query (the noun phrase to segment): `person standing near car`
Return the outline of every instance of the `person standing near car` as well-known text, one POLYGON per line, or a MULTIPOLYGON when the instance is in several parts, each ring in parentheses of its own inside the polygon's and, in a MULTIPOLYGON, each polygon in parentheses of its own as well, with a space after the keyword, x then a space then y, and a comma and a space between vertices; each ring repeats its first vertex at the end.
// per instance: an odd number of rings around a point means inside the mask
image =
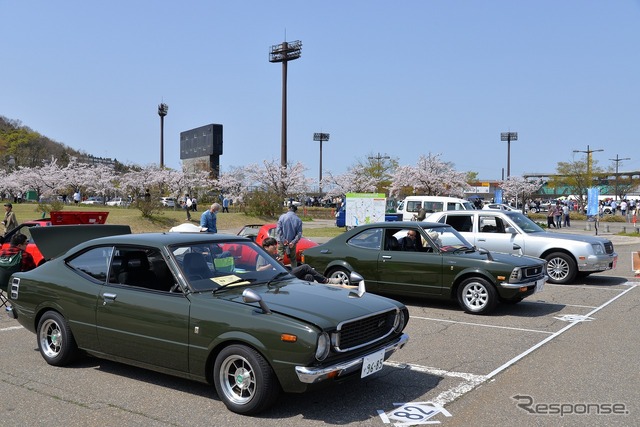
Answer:
POLYGON ((566 203, 562 206, 562 212, 564 220, 564 226, 566 227, 570 227, 570 211, 569 207, 568 202, 564 202, 566 203))
POLYGON ((11 258, 21 252, 21 256, 19 266, 17 265, 9 267, 0 267, 0 288, 6 291, 10 277, 13 273, 21 271, 28 271, 37 267, 31 254, 26 251, 28 240, 27 236, 20 233, 16 233, 11 237, 10 246, 6 247, 0 251, 0 258, 11 258))
POLYGON ((552 227, 556 228, 556 226, 554 222, 554 218, 556 213, 556 206, 552 204, 550 204, 548 209, 547 216, 547 224, 548 228, 552 227))
POLYGON ((295 268, 297 265, 297 259, 296 250, 298 241, 302 238, 302 220, 296 215, 297 207, 291 203, 288 211, 280 216, 277 222, 276 231, 276 239, 278 243, 277 252, 279 256, 284 257, 285 252, 289 256, 291 268, 295 268))
POLYGON ((18 227, 18 223, 15 214, 12 210, 12 204, 8 202, 4 204, 5 212, 5 216, 2 222, 3 226, 4 224, 5 230, 4 235, 5 235, 12 230, 17 227, 18 227))
POLYGON ((220 209, 220 203, 213 203, 208 210, 204 211, 201 216, 200 222, 201 232, 217 233, 217 213, 220 209))

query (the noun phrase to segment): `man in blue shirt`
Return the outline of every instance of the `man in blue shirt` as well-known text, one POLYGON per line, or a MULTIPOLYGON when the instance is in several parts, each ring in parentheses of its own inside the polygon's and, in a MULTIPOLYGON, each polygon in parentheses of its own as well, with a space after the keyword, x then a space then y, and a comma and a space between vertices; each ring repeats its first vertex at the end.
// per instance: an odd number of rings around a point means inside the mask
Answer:
POLYGON ((297 256, 296 252, 297 242, 302 238, 302 220, 296 215, 297 207, 294 205, 290 205, 288 212, 280 216, 277 222, 276 231, 276 239, 278 243, 277 251, 279 256, 283 257, 285 252, 289 255, 290 264, 293 269, 297 266, 297 256))
POLYGON ((213 233, 217 233, 217 217, 216 213, 220 210, 220 203, 213 203, 208 210, 204 211, 201 216, 200 223, 201 231, 213 233))

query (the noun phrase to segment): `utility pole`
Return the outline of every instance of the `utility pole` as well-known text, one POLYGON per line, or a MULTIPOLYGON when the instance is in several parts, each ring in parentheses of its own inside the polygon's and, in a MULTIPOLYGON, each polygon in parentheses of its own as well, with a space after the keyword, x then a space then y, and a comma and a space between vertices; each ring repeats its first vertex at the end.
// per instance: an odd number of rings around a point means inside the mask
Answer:
POLYGON ((619 177, 618 172, 619 162, 626 160, 632 160, 629 158, 619 158, 619 155, 617 154, 615 159, 608 159, 615 162, 615 199, 617 202, 618 192, 618 183, 619 177))
POLYGON ((591 187, 593 183, 592 182, 591 169, 592 171, 592 153, 596 152, 600 152, 604 151, 603 149, 599 149, 593 150, 590 149, 589 145, 587 145, 587 150, 585 151, 577 150, 573 150, 574 153, 578 153, 578 152, 587 154, 587 175, 588 183, 589 187, 591 187))

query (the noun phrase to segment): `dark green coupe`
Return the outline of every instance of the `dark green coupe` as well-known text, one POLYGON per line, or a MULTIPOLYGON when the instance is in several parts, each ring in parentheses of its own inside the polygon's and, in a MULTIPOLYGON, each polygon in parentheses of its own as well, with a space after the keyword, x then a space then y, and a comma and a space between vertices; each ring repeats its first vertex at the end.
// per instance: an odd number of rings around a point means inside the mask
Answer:
MULTIPOLYGON (((305 282, 292 277, 285 268, 247 238, 204 233, 160 233, 156 234, 126 234, 99 238, 82 243, 31 271, 15 274, 9 283, 10 314, 26 328, 36 334, 39 350, 47 363, 58 366, 67 365, 82 353, 214 384, 219 397, 230 410, 243 414, 254 414, 272 405, 280 392, 303 392, 313 386, 367 376, 382 369, 383 361, 407 342, 408 336, 403 332, 409 317, 406 307, 398 302, 371 294, 364 294, 332 285, 305 282), (264 258, 267 264, 257 268, 258 257, 264 258)), ((40 248, 45 248, 47 243, 33 236, 40 248)))
POLYGON ((402 221, 367 224, 357 227, 321 245, 304 251, 303 261, 329 277, 347 278, 350 272, 356 271, 364 277, 369 291, 386 294, 451 299, 457 299, 461 307, 470 313, 481 314, 489 313, 499 301, 515 303, 536 292, 541 291, 546 280, 545 261, 538 258, 497 253, 477 249, 465 240, 454 228, 446 224, 402 221))

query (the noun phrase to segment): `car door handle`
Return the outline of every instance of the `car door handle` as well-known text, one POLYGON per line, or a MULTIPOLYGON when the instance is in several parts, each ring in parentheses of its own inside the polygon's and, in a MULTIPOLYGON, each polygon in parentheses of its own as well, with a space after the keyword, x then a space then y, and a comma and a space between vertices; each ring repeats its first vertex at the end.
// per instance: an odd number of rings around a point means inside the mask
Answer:
POLYGON ((104 300, 102 305, 106 305, 108 303, 106 302, 115 301, 117 294, 113 293, 105 293, 102 295, 104 300))
POLYGON ((392 259, 392 256, 387 255, 383 255, 382 258, 385 259, 392 259))
POLYGON ((324 249, 320 251, 322 252, 320 253, 325 254, 330 253, 330 250, 326 249, 324 249))

